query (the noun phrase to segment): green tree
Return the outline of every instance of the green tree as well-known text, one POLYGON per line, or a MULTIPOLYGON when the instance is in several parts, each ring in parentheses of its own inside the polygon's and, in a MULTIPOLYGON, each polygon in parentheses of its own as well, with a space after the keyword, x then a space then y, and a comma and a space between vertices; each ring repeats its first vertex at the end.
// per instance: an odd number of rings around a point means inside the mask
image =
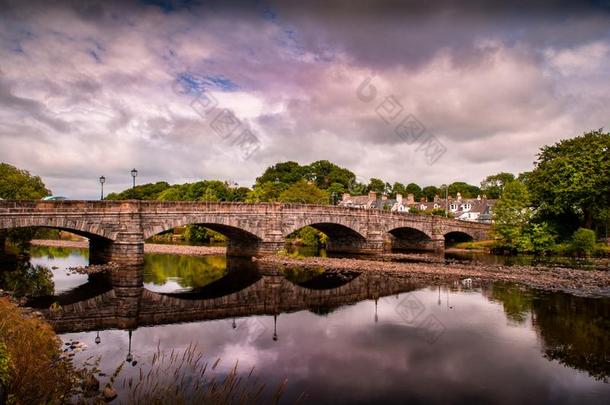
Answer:
POLYGON ((318 188, 323 189, 327 189, 334 184, 341 184, 346 190, 356 177, 355 174, 349 170, 338 166, 326 160, 320 160, 303 167, 303 170, 306 174, 306 180, 314 181, 318 188))
POLYGON ((261 184, 269 182, 276 182, 288 184, 291 184, 303 179, 308 175, 308 167, 299 165, 298 162, 288 161, 278 163, 266 169, 262 175, 256 179, 256 184, 261 184))
MULTIPOLYGON (((0 163, 0 199, 24 200, 39 199, 52 193, 47 189, 40 177, 31 175, 28 171, 19 169, 6 163, 0 163)), ((35 236, 38 231, 36 228, 17 228, 8 231, 8 240, 18 247, 20 251, 25 252, 29 247, 29 241, 35 236)))
POLYGON ((277 202, 281 193, 288 188, 288 184, 277 182, 263 182, 265 183, 256 184, 253 188, 248 194, 246 198, 246 202, 254 203, 261 202, 277 202))
POLYGON ((505 185, 510 182, 515 180, 515 176, 511 173, 505 172, 501 172, 494 175, 487 176, 481 183, 481 192, 489 198, 493 199, 497 199, 501 197, 502 191, 505 185))
POLYGON ((586 133, 581 136, 561 141, 551 146, 544 146, 539 154, 534 170, 527 176, 527 184, 532 196, 532 200, 540 219, 553 222, 562 230, 563 236, 567 236, 579 225, 592 230, 594 225, 602 220, 599 215, 610 205, 610 134, 599 130, 586 133), (562 225, 569 224, 572 229, 562 225))
POLYGON ((506 184, 502 197, 497 203, 494 208, 494 222, 493 227, 501 248, 513 251, 530 251, 532 248, 530 238, 526 235, 526 231, 532 217, 532 212, 529 194, 527 186, 516 180, 506 184))
POLYGON ((376 178, 371 178, 367 187, 367 191, 371 191, 375 192, 379 195, 383 194, 386 190, 386 184, 383 180, 376 178))
POLYGON ((161 193, 171 187, 167 182, 163 181, 162 182, 143 184, 144 185, 139 185, 134 188, 130 188, 123 191, 119 193, 112 193, 108 194, 105 198, 107 200, 126 200, 130 199, 147 200, 156 200, 161 193))
MULTIPOLYGON (((406 187, 406 193, 409 194, 413 194, 416 201, 420 201, 423 196, 424 198, 424 194, 420 186, 414 183, 409 183, 406 187)), ((431 197, 433 198, 429 201, 433 201, 434 196, 431 197)), ((427 200, 427 195, 426 198, 427 200)))
MULTIPOLYGON (((435 196, 439 195, 440 197, 441 193, 439 187, 433 186, 427 186, 423 188, 422 193, 424 197, 426 197, 427 201, 430 202, 434 201, 435 196)), ((443 197, 444 199, 444 195, 443 193, 443 197)))
POLYGON ((396 195, 399 194, 406 196, 406 189, 405 185, 399 182, 395 182, 392 187, 391 194, 391 195, 394 199, 396 195))
POLYGON ((0 163, 0 198, 10 200, 21 200, 40 199, 51 194, 51 190, 47 189, 40 177, 31 175, 28 171, 19 169, 7 163, 0 163))
POLYGON ((455 182, 451 184, 450 183, 448 191, 451 196, 455 198, 459 192, 463 198, 475 198, 481 194, 481 190, 479 187, 462 182, 455 182))
POLYGON ((278 200, 284 203, 320 204, 329 204, 329 194, 324 190, 319 189, 315 184, 302 180, 291 185, 285 190, 280 193, 278 200))

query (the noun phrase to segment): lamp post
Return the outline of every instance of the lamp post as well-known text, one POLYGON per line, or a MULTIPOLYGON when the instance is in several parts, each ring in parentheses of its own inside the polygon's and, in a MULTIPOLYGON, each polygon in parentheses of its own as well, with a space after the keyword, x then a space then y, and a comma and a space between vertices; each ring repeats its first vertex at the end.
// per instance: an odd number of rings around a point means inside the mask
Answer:
POLYGON ((132 188, 135 189, 135 180, 138 173, 138 172, 135 168, 131 170, 131 175, 133 179, 133 184, 132 188))
POLYGON ((100 176, 99 180, 101 187, 101 200, 104 200, 104 193, 103 189, 106 178, 104 176, 100 176))
POLYGON ((446 204, 445 209, 445 213, 446 219, 448 216, 448 212, 449 208, 448 203, 448 185, 445 185, 446 197, 445 202, 446 204))

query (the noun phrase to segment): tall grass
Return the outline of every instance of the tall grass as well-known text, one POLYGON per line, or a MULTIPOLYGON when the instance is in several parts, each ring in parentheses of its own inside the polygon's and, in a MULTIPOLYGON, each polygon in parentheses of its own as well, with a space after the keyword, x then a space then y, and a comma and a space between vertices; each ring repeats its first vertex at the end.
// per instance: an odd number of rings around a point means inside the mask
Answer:
POLYGON ((27 404, 60 403, 66 402, 75 391, 77 384, 77 375, 70 362, 59 356, 61 343, 48 323, 36 317, 30 317, 22 315, 22 310, 6 298, 0 298, 0 339, 3 349, 1 354, 3 366, 8 372, 4 371, 3 379, 6 387, 7 400, 8 404, 27 404))
MULTIPOLYGON (((240 375, 237 362, 228 372, 220 373, 217 369, 221 362, 221 358, 215 359, 213 363, 206 361, 203 354, 197 350, 197 346, 192 344, 182 351, 174 350, 167 352, 161 350, 159 346, 153 356, 150 365, 140 366, 138 375, 121 377, 124 362, 116 369, 106 385, 119 392, 119 401, 137 404, 196 404, 200 403, 225 404, 278 403, 285 391, 287 380, 283 381, 274 388, 267 390, 267 385, 258 378, 254 367, 250 369, 248 374, 240 375)), ((98 398, 104 397, 102 388, 98 398)))

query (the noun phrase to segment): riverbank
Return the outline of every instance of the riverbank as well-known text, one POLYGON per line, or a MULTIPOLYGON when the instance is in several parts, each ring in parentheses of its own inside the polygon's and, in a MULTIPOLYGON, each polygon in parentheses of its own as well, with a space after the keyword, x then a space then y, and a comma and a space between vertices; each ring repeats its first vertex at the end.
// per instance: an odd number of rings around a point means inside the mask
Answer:
POLYGON ((398 274, 407 275, 416 281, 437 283, 470 280, 465 282, 482 281, 502 281, 519 283, 533 288, 554 291, 563 291, 574 295, 594 297, 610 297, 610 272, 606 271, 524 266, 515 265, 511 266, 461 264, 457 263, 445 264, 436 262, 430 263, 407 263, 364 259, 322 258, 315 257, 297 258, 281 256, 266 256, 255 259, 261 263, 280 265, 286 267, 317 268, 322 267, 326 269, 341 270, 372 271, 392 272, 398 274))
MULTIPOLYGON (((196 256, 219 255, 224 255, 226 252, 226 248, 222 246, 194 246, 184 245, 162 244, 147 244, 144 245, 144 253, 165 254, 172 254, 196 256)), ((87 241, 61 240, 32 240, 31 244, 35 246, 57 247, 64 248, 88 248, 89 244, 87 241)))

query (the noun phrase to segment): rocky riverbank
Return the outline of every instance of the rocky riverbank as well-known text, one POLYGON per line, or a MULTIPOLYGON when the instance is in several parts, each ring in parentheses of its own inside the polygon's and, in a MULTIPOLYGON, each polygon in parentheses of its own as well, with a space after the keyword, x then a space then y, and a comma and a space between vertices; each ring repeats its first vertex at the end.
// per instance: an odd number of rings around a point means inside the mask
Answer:
POLYGON ((500 281, 513 282, 523 284, 533 288, 555 291, 563 291, 575 295, 595 297, 610 297, 610 272, 606 271, 524 266, 510 266, 450 263, 409 263, 363 259, 323 258, 313 257, 299 258, 276 256, 266 256, 255 260, 264 263, 280 265, 287 267, 323 268, 339 270, 375 271, 391 272, 397 274, 408 275, 416 281, 437 283, 469 280, 469 282, 500 281))

